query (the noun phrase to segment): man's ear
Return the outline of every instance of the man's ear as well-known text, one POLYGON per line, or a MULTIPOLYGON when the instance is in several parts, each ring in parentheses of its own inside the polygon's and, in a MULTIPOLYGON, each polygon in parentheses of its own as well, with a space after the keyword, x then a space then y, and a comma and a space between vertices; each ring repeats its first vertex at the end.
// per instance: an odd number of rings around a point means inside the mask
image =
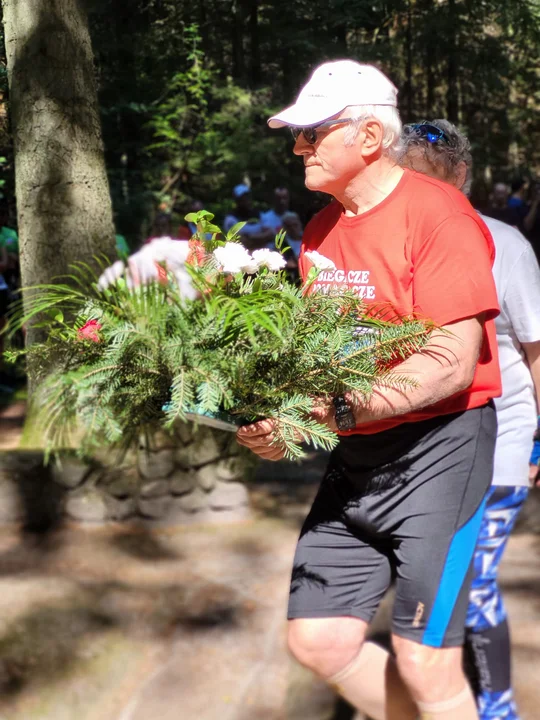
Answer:
POLYGON ((465 161, 460 161, 456 167, 455 176, 455 186, 460 190, 462 189, 465 183, 467 175, 467 165, 465 161))
POLYGON ((379 154, 382 148, 384 129, 381 121, 375 118, 369 118, 363 122, 362 131, 364 136, 364 140, 362 148, 362 154, 365 156, 371 156, 375 154, 379 154))

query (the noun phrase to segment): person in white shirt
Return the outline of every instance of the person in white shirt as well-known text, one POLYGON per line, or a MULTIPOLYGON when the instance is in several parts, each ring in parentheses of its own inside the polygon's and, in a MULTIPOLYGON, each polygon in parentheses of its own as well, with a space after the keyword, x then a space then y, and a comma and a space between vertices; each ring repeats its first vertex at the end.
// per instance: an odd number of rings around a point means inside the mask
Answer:
MULTIPOLYGON (((529 462, 537 420, 537 405, 540 394, 540 269, 531 245, 518 230, 496 219, 482 216, 492 235, 497 250, 493 271, 501 312, 495 320, 503 389, 502 395, 496 402, 498 426, 493 479, 472 567, 472 582, 467 619, 466 645, 475 681, 480 720, 519 720, 511 685, 509 632, 506 613, 497 581, 498 567, 510 533, 527 495, 529 483, 529 462)), ((454 126, 443 119, 404 126, 401 165, 448 182, 466 193, 471 188, 472 160, 468 139, 454 126)))

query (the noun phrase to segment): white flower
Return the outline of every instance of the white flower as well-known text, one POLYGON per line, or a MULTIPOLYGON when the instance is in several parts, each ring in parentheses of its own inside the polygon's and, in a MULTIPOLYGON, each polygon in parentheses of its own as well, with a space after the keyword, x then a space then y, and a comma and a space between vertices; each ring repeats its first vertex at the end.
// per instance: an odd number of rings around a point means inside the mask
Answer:
POLYGON ((222 272, 234 274, 240 272, 254 273, 256 270, 253 259, 248 251, 241 244, 233 242, 229 242, 222 246, 217 248, 212 252, 222 272))
POLYGON ((336 267, 333 261, 316 251, 309 251, 305 252, 305 256, 313 265, 317 270, 335 270, 336 267))
POLYGON ((266 267, 271 271, 275 272, 278 271, 286 266, 286 260, 280 253, 266 249, 260 249, 253 252, 253 259, 259 268, 266 267))

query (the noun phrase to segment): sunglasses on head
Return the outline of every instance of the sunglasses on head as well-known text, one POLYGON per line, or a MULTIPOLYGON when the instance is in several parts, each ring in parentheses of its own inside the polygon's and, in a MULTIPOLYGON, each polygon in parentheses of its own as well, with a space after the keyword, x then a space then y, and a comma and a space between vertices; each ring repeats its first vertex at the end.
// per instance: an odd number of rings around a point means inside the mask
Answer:
POLYGON ((317 132, 319 128, 333 126, 331 125, 346 123, 352 120, 352 118, 341 118, 339 119, 329 120, 310 127, 290 127, 291 132, 294 140, 296 142, 299 136, 302 134, 306 142, 312 145, 316 143, 318 138, 317 132))
POLYGON ((414 134, 425 139, 430 143, 435 144, 440 141, 441 141, 447 144, 451 144, 450 138, 448 136, 445 132, 436 126, 428 122, 425 121, 420 123, 409 124, 404 127, 405 132, 409 135, 414 134))

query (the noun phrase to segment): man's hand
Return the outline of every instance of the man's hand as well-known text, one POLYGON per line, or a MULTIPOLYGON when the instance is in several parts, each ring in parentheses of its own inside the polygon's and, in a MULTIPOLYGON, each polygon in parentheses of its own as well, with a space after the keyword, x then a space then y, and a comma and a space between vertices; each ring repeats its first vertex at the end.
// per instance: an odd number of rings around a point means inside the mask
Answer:
POLYGON ((316 398, 314 402, 314 406, 311 413, 314 420, 324 425, 327 425, 331 431, 337 433, 338 430, 335 419, 335 410, 331 398, 316 398))
POLYGON ((281 446, 276 444, 272 445, 275 437, 274 430, 274 420, 266 419, 246 426, 239 429, 236 436, 238 443, 248 448, 253 452, 265 460, 276 461, 283 459, 285 456, 285 449, 281 446))

